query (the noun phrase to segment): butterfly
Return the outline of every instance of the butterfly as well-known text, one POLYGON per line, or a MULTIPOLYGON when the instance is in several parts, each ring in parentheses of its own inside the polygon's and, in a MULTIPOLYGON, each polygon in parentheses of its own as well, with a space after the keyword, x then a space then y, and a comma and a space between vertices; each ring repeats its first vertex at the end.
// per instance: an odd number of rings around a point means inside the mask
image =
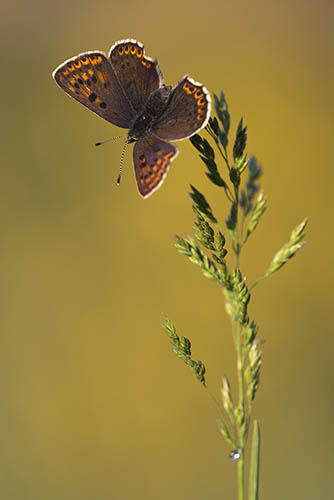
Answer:
POLYGON ((111 48, 107 57, 102 51, 92 51, 80 54, 64 62, 54 70, 53 76, 58 85, 70 96, 107 121, 119 127, 129 129, 126 144, 134 142, 133 163, 139 192, 144 198, 150 195, 160 187, 165 178, 171 163, 178 154, 178 148, 171 142, 191 137, 207 124, 211 110, 210 96, 206 88, 186 75, 173 87, 164 84, 161 71, 158 63, 145 55, 144 46, 134 39, 119 40, 111 48))

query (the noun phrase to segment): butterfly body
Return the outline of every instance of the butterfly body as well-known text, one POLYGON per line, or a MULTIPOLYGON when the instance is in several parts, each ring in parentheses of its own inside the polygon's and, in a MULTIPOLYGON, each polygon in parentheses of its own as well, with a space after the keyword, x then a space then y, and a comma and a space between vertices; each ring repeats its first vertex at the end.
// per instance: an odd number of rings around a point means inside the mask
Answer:
POLYGON ((108 56, 98 51, 84 53, 64 62, 54 71, 53 76, 60 87, 72 97, 104 119, 120 127, 128 129, 128 143, 134 142, 133 159, 138 188, 141 195, 145 197, 151 194, 162 184, 171 162, 178 154, 177 148, 170 142, 190 137, 207 124, 211 108, 210 97, 205 87, 186 76, 174 87, 163 84, 161 71, 157 62, 145 56, 143 45, 135 40, 128 39, 117 42, 111 49, 108 56))
POLYGON ((153 93, 148 98, 143 111, 136 119, 129 131, 128 138, 137 140, 144 135, 148 133, 154 133, 154 125, 168 107, 168 101, 172 92, 172 86, 163 86, 152 92, 153 93))

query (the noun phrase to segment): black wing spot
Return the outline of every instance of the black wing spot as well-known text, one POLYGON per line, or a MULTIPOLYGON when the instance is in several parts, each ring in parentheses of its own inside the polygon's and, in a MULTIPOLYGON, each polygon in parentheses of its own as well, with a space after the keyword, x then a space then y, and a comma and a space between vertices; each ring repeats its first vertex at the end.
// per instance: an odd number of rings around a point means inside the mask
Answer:
POLYGON ((83 81, 80 77, 78 80, 78 83, 82 85, 83 83, 83 81))
POLYGON ((76 82, 74 85, 76 89, 79 89, 80 88, 79 83, 76 82))
POLYGON ((108 106, 107 105, 105 102, 101 102, 100 105, 101 108, 104 109, 108 106))
POLYGON ((92 77, 92 81, 95 85, 97 83, 97 79, 95 75, 92 77))
POLYGON ((91 93, 89 97, 90 102, 94 102, 95 101, 97 97, 95 93, 91 93))

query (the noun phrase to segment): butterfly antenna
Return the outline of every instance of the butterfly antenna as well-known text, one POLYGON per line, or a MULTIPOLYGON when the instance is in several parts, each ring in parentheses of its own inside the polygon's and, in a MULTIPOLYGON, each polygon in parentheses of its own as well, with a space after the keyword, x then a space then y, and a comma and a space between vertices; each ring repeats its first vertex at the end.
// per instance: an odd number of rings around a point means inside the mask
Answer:
POLYGON ((117 184, 119 185, 120 183, 122 171, 123 162, 124 162, 125 151, 127 146, 131 141, 128 139, 127 139, 123 147, 121 155, 120 162, 119 173, 117 179, 117 184))
POLYGON ((118 136, 107 139, 106 140, 95 143, 95 146, 99 146, 106 143, 111 141, 114 140, 125 137, 127 135, 120 135, 122 136, 118 136))

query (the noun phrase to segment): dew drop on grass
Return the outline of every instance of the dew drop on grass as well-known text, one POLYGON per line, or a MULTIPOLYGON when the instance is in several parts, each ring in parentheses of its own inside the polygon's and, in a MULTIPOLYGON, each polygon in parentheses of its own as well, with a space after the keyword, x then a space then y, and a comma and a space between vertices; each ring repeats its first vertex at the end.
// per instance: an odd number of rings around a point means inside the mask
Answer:
POLYGON ((232 461, 238 461, 242 453, 242 451, 239 447, 238 449, 232 450, 230 451, 229 456, 232 461))

